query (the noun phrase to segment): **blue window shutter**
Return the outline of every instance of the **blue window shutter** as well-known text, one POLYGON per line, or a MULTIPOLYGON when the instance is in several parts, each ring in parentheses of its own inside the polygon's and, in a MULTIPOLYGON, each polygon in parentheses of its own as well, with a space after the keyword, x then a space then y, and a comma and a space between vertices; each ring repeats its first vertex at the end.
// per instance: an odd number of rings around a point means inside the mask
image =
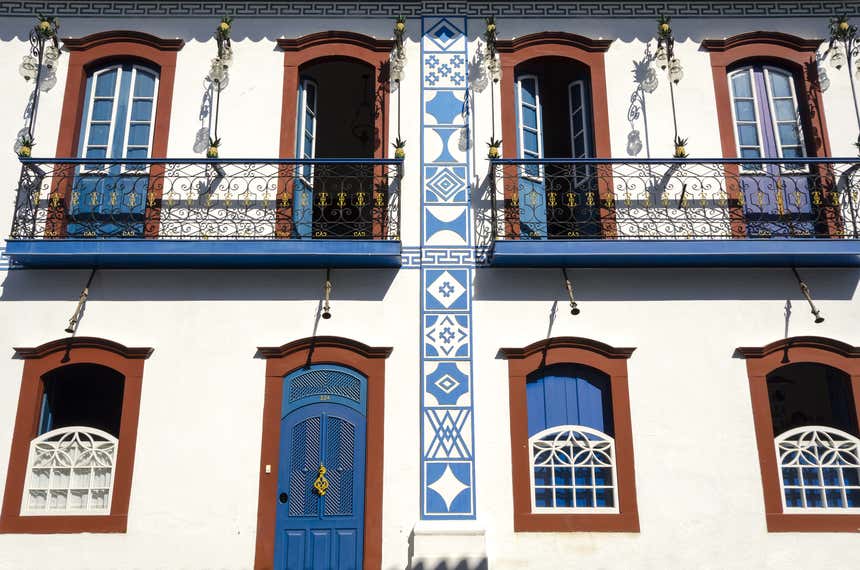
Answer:
MULTIPOLYGON (((522 75, 517 77, 515 86, 517 103, 517 130, 519 157, 526 159, 543 159, 543 136, 542 111, 539 78, 534 75, 522 75)), ((520 168, 519 191, 519 205, 520 238, 525 239, 547 239, 547 220, 545 186, 543 179, 543 168, 538 165, 527 165, 520 168)))
POLYGON ((517 77, 517 89, 520 156, 524 158, 543 158, 543 141, 542 112, 540 100, 538 76, 528 75, 517 77))
POLYGON ((527 382, 526 389, 529 437, 549 427, 564 425, 578 425, 590 427, 611 435, 614 431, 611 406, 611 391, 609 378, 598 371, 583 366, 571 365, 554 365, 540 372, 527 382))
MULTIPOLYGON (((150 154, 150 145, 155 114, 158 72, 141 66, 130 64, 112 64, 90 74, 87 79, 83 112, 83 125, 79 139, 79 156, 89 158, 147 158, 150 154)), ((106 172, 105 165, 96 164, 80 167, 74 186, 78 196, 77 204, 70 210, 71 218, 68 229, 70 235, 99 236, 104 237, 137 235, 143 232, 142 220, 149 178, 145 165, 112 165, 106 172), (129 175, 128 171, 143 171, 138 175, 129 175)))
POLYGON ((585 80, 577 80, 570 83, 568 87, 569 95, 570 124, 572 157, 577 158, 587 158, 591 156, 591 134, 589 126, 589 111, 585 80))

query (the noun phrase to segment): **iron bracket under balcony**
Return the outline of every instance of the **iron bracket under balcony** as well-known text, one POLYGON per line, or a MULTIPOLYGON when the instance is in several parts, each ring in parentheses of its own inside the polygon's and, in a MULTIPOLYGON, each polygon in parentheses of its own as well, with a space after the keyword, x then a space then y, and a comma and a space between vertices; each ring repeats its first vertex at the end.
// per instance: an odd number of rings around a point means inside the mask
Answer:
POLYGON ((400 205, 401 160, 353 159, 304 160, 188 159, 146 159, 133 162, 89 159, 22 159, 22 168, 11 235, 6 244, 6 255, 13 263, 28 267, 174 268, 207 267, 397 267, 401 266, 400 205))
POLYGON ((860 158, 780 160, 758 159, 754 165, 734 159, 615 160, 607 159, 498 159, 490 162, 491 201, 489 265, 499 267, 860 267, 860 158))

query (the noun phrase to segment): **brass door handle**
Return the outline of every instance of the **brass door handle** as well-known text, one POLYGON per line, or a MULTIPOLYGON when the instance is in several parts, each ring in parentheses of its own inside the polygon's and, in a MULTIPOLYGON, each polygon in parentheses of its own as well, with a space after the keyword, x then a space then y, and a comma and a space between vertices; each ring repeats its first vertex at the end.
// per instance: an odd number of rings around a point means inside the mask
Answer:
POLYGON ((326 471, 327 471, 323 464, 320 464, 318 475, 313 485, 315 490, 319 496, 324 496, 329 486, 329 482, 325 476, 326 471))

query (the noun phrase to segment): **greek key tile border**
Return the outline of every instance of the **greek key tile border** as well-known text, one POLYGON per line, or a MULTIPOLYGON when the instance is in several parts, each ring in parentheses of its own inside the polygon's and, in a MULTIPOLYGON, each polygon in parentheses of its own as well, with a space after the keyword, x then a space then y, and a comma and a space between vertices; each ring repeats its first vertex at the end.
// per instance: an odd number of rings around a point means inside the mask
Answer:
POLYGON ((207 2, 155 1, 34 1, 18 0, 0 2, 0 17, 32 17, 39 12, 61 17, 191 17, 232 15, 239 18, 306 17, 356 17, 391 18, 401 15, 409 17, 483 17, 491 14, 500 17, 537 18, 604 17, 654 17, 664 14, 678 18, 747 18, 831 16, 837 14, 860 15, 860 3, 849 1, 663 1, 611 2, 515 1, 477 2, 433 0, 422 1, 334 1, 322 2, 234 1, 207 2))

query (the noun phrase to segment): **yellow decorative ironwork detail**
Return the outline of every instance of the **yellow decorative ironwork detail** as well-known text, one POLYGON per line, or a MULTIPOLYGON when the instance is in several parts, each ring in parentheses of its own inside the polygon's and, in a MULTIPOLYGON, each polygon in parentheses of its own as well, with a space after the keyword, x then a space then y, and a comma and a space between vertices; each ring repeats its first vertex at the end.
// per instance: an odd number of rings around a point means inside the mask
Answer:
POLYGON ((325 476, 325 474, 327 471, 323 464, 321 464, 318 472, 318 476, 314 483, 314 488, 318 495, 324 496, 329 486, 329 482, 325 476))

